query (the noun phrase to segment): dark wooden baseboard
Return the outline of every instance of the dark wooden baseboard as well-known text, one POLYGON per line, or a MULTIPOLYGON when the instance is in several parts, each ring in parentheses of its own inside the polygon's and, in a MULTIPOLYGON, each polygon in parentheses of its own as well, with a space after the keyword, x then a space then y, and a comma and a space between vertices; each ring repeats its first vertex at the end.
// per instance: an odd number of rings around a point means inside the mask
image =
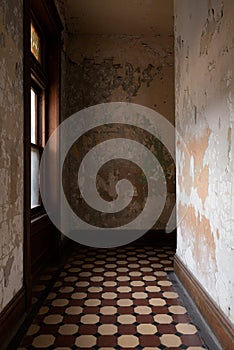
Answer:
POLYGON ((4 350, 9 342, 12 338, 19 327, 20 325, 23 321, 25 317, 25 290, 23 287, 13 298, 9 303, 3 310, 0 315, 0 350, 4 350))
POLYGON ((187 268, 177 255, 175 255, 174 260, 174 269, 177 276, 180 280, 191 297, 197 306, 202 315, 205 319, 219 341, 222 346, 224 350, 230 350, 234 349, 234 328, 232 324, 225 315, 222 311, 215 303, 208 294, 202 286, 194 276, 187 268))
POLYGON ((141 237, 131 244, 142 246, 148 245, 154 247, 169 246, 176 247, 176 230, 170 233, 166 233, 165 230, 160 230, 152 229, 147 232, 141 237))

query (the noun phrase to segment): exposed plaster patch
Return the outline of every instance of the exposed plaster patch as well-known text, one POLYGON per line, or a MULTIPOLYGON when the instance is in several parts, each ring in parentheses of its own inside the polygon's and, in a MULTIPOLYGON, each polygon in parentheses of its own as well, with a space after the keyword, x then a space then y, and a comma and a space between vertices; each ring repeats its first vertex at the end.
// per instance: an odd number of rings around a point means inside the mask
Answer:
POLYGON ((234 271, 231 267, 234 263, 234 237, 233 233, 234 221, 234 188, 233 184, 234 164, 233 154, 234 142, 234 83, 232 66, 234 49, 233 42, 234 25, 232 16, 234 9, 234 2, 230 0, 219 1, 213 0, 200 0, 195 3, 191 0, 175 0, 175 38, 183 38, 184 42, 183 48, 180 42, 181 39, 175 40, 176 66, 176 126, 189 151, 189 155, 186 154, 179 136, 177 142, 177 187, 178 219, 185 217, 178 229, 178 244, 177 253, 230 320, 234 323, 234 305, 232 300, 234 271), (188 59, 185 48, 189 46, 190 50, 188 59), (192 18, 188 17, 192 9, 194 9, 192 18), (206 8, 210 11, 206 19, 206 8))
POLYGON ((208 191, 209 187, 209 167, 206 165, 200 172, 198 176, 196 178, 194 185, 197 189, 197 192, 202 201, 204 207, 204 205, 205 201, 209 193, 208 191))
POLYGON ((195 176, 198 174, 203 167, 203 161, 205 153, 209 143, 209 137, 211 133, 211 131, 207 128, 203 134, 203 136, 198 138, 196 136, 192 137, 191 138, 186 145, 189 151, 194 158, 195 176))
MULTIPOLYGON (((180 215, 186 210, 186 215, 183 220, 181 224, 182 231, 181 232, 185 243, 186 241, 186 249, 189 249, 192 253, 192 257, 195 262, 191 263, 196 265, 196 269, 198 268, 203 276, 206 275, 208 278, 208 274, 217 272, 216 255, 216 247, 212 231, 211 232, 210 222, 205 216, 201 215, 197 218, 194 208, 190 205, 186 208, 179 205, 178 208, 180 215), (193 235, 187 236, 186 232, 192 232, 193 235)), ((185 262, 190 266, 190 261, 185 262)))

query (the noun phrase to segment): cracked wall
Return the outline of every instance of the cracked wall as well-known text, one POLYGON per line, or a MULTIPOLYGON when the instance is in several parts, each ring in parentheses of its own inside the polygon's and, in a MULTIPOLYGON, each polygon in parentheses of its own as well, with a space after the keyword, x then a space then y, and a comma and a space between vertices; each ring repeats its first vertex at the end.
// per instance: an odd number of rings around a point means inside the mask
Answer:
POLYGON ((233 288, 234 274, 233 270, 234 262, 234 188, 233 184, 234 162, 234 72, 233 64, 234 58, 234 25, 233 21, 234 5, 233 0, 200 0, 195 2, 191 0, 175 0, 175 79, 176 101, 176 126, 180 136, 177 137, 177 201, 178 221, 182 220, 178 228, 178 241, 177 254, 231 321, 234 322, 233 288), (182 138, 186 143, 188 154, 183 146, 182 138))
POLYGON ((99 103, 117 101, 138 103, 156 110, 162 114, 174 124, 174 92, 173 75, 174 71, 173 66, 173 35, 166 37, 162 37, 158 34, 153 37, 118 35, 86 35, 70 34, 67 43, 66 51, 67 55, 67 66, 66 83, 65 87, 67 100, 66 107, 66 117, 80 109, 99 103))
MULTIPOLYGON (((164 36, 156 34, 152 36, 118 35, 88 35, 65 33, 64 60, 62 72, 62 114, 65 119, 72 114, 86 107, 105 102, 132 102, 152 108, 164 116, 174 125, 174 57, 173 34, 164 36)), ((158 149, 158 143, 150 147, 156 153, 162 152, 163 155, 160 160, 166 168, 169 175, 168 194, 165 209, 154 228, 164 229, 175 202, 175 168, 174 163, 169 154, 164 150, 158 149)), ((110 194, 114 191, 117 179, 116 170, 113 166, 107 170, 110 175, 102 174, 102 178, 99 182, 104 189, 99 192, 105 196, 106 187, 102 184, 107 183, 110 194), (114 176, 115 181, 111 181, 114 176)), ((130 166, 125 164, 126 170, 122 167, 120 174, 123 170, 132 172, 132 177, 140 179, 134 186, 136 192, 141 187, 141 179, 130 166)), ((93 137, 99 143, 102 138, 102 130, 86 137, 85 144, 93 144, 93 137)), ((135 136, 138 141, 144 144, 147 139, 143 132, 135 136)), ((109 134, 109 139, 118 136, 118 131, 113 129, 104 132, 109 134)), ((144 195, 140 190, 138 207, 142 207, 141 199, 144 195)), ((135 217, 134 210, 131 209, 127 216, 135 217)), ((119 133, 123 132, 122 128, 119 133)))
POLYGON ((23 17, 23 5, 22 1, 10 0, 3 0, 0 5, 0 153, 0 221, 0 312, 19 290, 22 286, 23 280, 23 17))

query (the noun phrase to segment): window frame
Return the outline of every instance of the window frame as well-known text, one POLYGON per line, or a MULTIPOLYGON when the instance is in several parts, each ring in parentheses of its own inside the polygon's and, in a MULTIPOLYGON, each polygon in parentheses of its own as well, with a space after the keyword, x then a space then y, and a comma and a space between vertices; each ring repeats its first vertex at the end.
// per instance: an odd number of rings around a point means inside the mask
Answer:
MULTIPOLYGON (((32 14, 30 24, 30 45, 31 43, 31 26, 33 26, 35 30, 39 37, 40 43, 40 53, 41 55, 40 60, 38 60, 32 51, 32 49, 31 49, 30 50, 33 55, 33 56, 42 67, 44 66, 44 57, 45 59, 44 50, 44 38, 43 31, 39 25, 38 23, 38 19, 32 14)), ((30 47, 31 48, 31 45, 30 47)))
MULTIPOLYGON (((46 61, 47 61, 45 52, 46 48, 46 42, 45 40, 46 34, 38 24, 38 20, 34 14, 32 14, 30 22, 30 55, 31 67, 30 71, 31 75, 31 79, 30 94, 32 88, 40 99, 37 103, 36 116, 38 126, 37 131, 37 138, 36 143, 32 143, 30 134, 30 147, 31 153, 33 148, 38 150, 39 154, 39 168, 40 166, 40 161, 46 141, 47 141, 49 132, 48 131, 48 126, 47 103, 48 105, 47 96, 48 96, 47 89, 49 88, 48 79, 48 74, 46 71, 46 61), (31 50, 31 25, 32 23, 39 36, 40 41, 41 55, 41 61, 37 60, 37 59, 31 50)), ((31 198, 32 194, 30 194, 30 205, 31 219, 35 219, 36 217, 40 216, 45 213, 45 210, 39 193, 39 205, 32 207, 31 204, 31 198)), ((31 174, 30 177, 30 187, 32 183, 31 174)), ((32 167, 30 167, 30 174, 32 173, 32 167)), ((31 116, 31 110, 30 113, 31 116)), ((39 172, 38 175, 39 178, 39 172)))
MULTIPOLYGON (((35 135, 35 142, 32 142, 32 136, 30 141, 31 155, 32 157, 32 149, 36 150, 39 156, 39 165, 40 167, 40 162, 44 147, 45 144, 43 138, 43 132, 44 134, 43 125, 45 128, 45 122, 44 103, 43 99, 44 91, 42 90, 33 82, 30 89, 34 91, 37 98, 36 105, 35 121, 36 126, 35 135)), ((44 207, 40 197, 39 188, 38 189, 38 205, 32 207, 32 203, 31 204, 30 209, 31 207, 31 213, 32 217, 34 217, 38 214, 42 213, 44 211, 44 207)), ((31 175, 30 179, 31 185, 31 201, 29 202, 32 202, 32 167, 31 165, 31 175)), ((39 171, 38 173, 38 178, 39 176, 39 171)))
POLYGON ((60 123, 60 104, 61 76, 61 35, 63 27, 58 11, 53 0, 23 0, 24 15, 23 19, 24 31, 23 39, 24 53, 24 63, 23 67, 24 83, 23 90, 24 88, 24 250, 23 254, 24 266, 24 271, 23 288, 25 299, 25 311, 30 310, 32 306, 32 282, 40 268, 45 265, 52 255, 57 256, 59 249, 59 236, 49 220, 48 216, 45 211, 41 215, 38 213, 34 216, 31 212, 31 95, 32 76, 39 85, 41 81, 45 81, 48 86, 46 90, 47 105, 45 107, 47 122, 46 128, 49 132, 45 136, 45 141, 49 136, 60 123), (48 47, 42 47, 42 52, 46 51, 48 55, 48 66, 44 61, 44 57, 42 56, 42 66, 45 72, 41 69, 39 64, 36 59, 31 53, 31 21, 39 27, 45 29, 48 47), (47 76, 44 75, 47 71, 47 76))

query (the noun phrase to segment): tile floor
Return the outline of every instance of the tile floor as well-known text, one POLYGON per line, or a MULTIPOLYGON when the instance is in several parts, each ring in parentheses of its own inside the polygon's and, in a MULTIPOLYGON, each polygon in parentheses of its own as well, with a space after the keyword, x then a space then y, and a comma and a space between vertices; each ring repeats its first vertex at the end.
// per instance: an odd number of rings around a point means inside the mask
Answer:
MULTIPOLYGON (((167 272, 172 270, 174 251, 169 246, 158 249, 150 247, 141 248, 132 246, 113 249, 77 248, 64 267, 47 298, 24 337, 18 350, 47 349, 67 350, 72 349, 96 349, 103 350, 140 349, 144 350, 171 349, 183 349, 196 350, 207 349, 198 333, 198 329, 192 323, 186 310, 168 278, 167 272)), ((38 291, 42 291, 51 275, 41 277, 41 283, 37 287, 38 291)))

